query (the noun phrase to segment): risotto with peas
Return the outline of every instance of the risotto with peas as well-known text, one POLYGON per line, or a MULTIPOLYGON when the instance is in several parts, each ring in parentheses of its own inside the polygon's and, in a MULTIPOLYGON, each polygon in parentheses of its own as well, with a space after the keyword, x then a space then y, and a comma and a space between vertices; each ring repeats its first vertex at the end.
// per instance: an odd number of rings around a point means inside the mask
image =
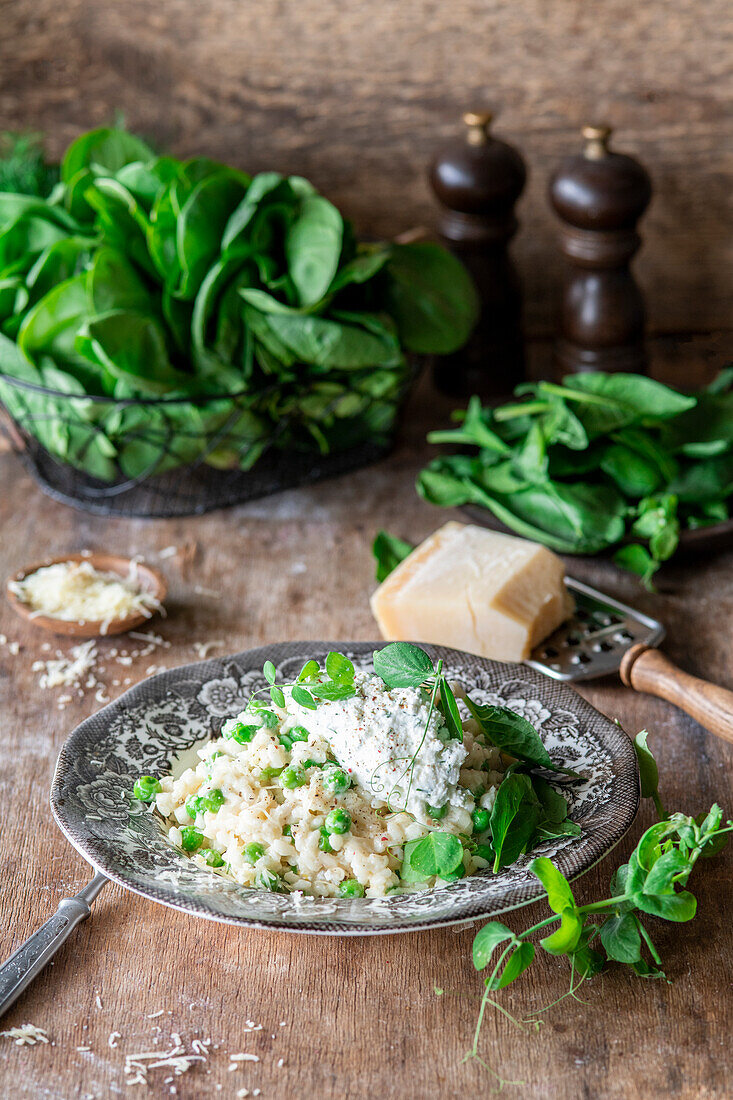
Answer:
POLYGON ((198 763, 177 775, 142 776, 135 785, 135 796, 151 803, 164 822, 169 839, 196 862, 247 887, 333 897, 381 897, 393 891, 423 889, 445 884, 483 868, 499 869, 544 838, 540 828, 551 824, 541 796, 564 800, 547 782, 532 774, 538 763, 517 752, 518 745, 534 747, 541 757, 540 766, 554 768, 538 736, 526 720, 501 708, 475 706, 457 682, 449 683, 421 648, 396 642, 375 653, 374 672, 358 671, 344 654, 329 653, 323 668, 309 660, 294 683, 277 684, 275 667, 266 662, 267 698, 255 692, 242 712, 224 722, 220 735, 198 750, 198 763), (504 829, 506 814, 497 801, 504 789, 510 797, 515 828, 504 829))

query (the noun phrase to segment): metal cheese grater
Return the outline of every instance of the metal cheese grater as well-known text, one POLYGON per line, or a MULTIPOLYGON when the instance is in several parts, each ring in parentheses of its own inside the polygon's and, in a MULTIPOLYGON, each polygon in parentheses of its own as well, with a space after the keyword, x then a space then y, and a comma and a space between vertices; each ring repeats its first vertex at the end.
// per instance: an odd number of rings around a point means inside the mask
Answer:
POLYGON ((655 648, 663 639, 666 633, 662 624, 568 576, 566 586, 575 600, 576 608, 575 615, 535 649, 526 664, 555 679, 563 681, 576 681, 587 680, 618 672, 625 652, 632 646, 640 643, 655 648))
POLYGON ((655 648, 664 639, 665 631, 661 623, 567 576, 566 586, 575 599, 576 609, 574 616, 534 650, 525 664, 556 680, 577 683, 617 672, 625 685, 639 691, 655 695, 676 705, 717 736, 733 744, 733 692, 686 673, 655 648))

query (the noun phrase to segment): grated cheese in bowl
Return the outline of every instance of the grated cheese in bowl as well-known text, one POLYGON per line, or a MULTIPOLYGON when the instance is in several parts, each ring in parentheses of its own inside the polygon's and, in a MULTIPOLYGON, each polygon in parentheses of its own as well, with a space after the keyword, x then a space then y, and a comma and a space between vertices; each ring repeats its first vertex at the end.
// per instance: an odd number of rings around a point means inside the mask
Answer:
POLYGON ((139 614, 148 619, 163 608, 160 601, 150 593, 141 588, 137 578, 137 562, 132 562, 127 576, 98 570, 88 561, 67 560, 42 567, 16 581, 9 582, 8 588, 16 598, 29 608, 31 618, 43 615, 65 622, 100 623, 100 633, 105 635, 111 622, 139 614))

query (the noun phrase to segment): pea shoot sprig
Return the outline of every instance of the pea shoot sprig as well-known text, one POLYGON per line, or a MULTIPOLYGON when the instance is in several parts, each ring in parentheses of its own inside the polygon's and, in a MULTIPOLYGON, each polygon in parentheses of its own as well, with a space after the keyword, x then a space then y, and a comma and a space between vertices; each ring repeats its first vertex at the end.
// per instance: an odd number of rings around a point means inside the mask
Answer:
POLYGON ((356 694, 354 665, 344 654, 333 651, 327 654, 323 670, 317 660, 311 659, 306 662, 295 680, 278 684, 276 667, 270 659, 263 664, 263 674, 269 687, 254 690, 248 701, 246 709, 262 712, 268 705, 258 697, 261 692, 268 691, 272 703, 283 709, 286 704, 284 688, 290 689, 292 700, 306 709, 316 710, 320 702, 344 700, 356 694))
POLYGON ((584 981, 595 975, 610 961, 629 965, 640 978, 664 978, 661 959, 640 915, 648 915, 674 922, 687 922, 696 915, 696 898, 685 887, 698 859, 715 855, 723 848, 733 827, 733 821, 723 821, 723 810, 715 803, 708 813, 694 818, 681 813, 664 815, 658 791, 658 770, 653 756, 646 744, 647 731, 642 731, 635 742, 639 759, 643 794, 652 799, 662 819, 645 831, 626 864, 617 868, 610 881, 610 898, 578 906, 568 881, 547 857, 538 857, 528 866, 542 884, 552 914, 518 935, 501 922, 493 921, 482 927, 473 940, 473 964, 479 972, 493 964, 485 985, 471 1049, 465 1057, 481 1061, 478 1051, 481 1029, 487 1005, 491 1004, 505 1015, 510 1015, 491 995, 515 981, 534 961, 537 949, 531 938, 540 931, 549 930, 538 943, 549 955, 566 955, 571 963, 570 996, 577 990, 576 980, 584 981))

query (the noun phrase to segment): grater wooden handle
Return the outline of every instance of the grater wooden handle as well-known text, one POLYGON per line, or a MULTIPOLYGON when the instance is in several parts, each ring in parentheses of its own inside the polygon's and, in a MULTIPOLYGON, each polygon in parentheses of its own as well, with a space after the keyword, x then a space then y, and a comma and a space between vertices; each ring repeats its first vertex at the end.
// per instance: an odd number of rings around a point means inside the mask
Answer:
POLYGON ((624 655, 619 669, 622 682, 637 691, 654 695, 672 703, 687 713, 713 734, 733 744, 733 692, 705 681, 681 670, 662 653, 643 644, 638 644, 631 647, 624 655))

